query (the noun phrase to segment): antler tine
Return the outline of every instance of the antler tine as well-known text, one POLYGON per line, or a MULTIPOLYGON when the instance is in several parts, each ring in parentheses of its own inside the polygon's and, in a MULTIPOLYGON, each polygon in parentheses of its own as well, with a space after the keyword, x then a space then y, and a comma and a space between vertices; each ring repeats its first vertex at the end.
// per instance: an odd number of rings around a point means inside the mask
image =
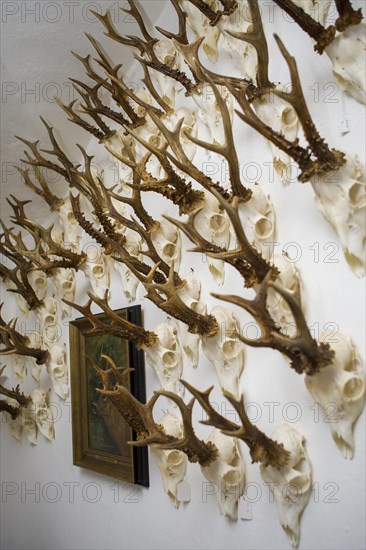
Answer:
POLYGON ((187 15, 180 5, 178 0, 170 0, 176 12, 178 17, 179 29, 177 34, 172 33, 157 26, 155 28, 162 34, 166 37, 170 39, 174 38, 178 42, 184 44, 188 44, 187 27, 187 15))
POLYGON ((101 141, 107 136, 100 129, 96 128, 87 122, 78 115, 74 110, 74 106, 77 102, 76 98, 67 105, 62 102, 59 98, 55 97, 55 101, 66 113, 69 117, 69 121, 81 127, 85 130, 90 133, 99 140, 101 141))
POLYGON ((53 147, 51 150, 47 150, 41 149, 41 151, 57 157, 57 158, 62 164, 67 172, 73 167, 73 163, 69 159, 60 147, 54 135, 54 130, 52 126, 51 127, 41 115, 40 118, 46 129, 48 133, 49 138, 53 147))
POLYGON ((302 9, 299 5, 294 3, 290 0, 274 0, 275 3, 289 15, 293 18, 296 23, 312 38, 315 40, 314 50, 321 54, 322 54, 324 50, 334 39, 336 32, 336 28, 332 25, 326 28, 318 22, 316 21, 302 9))
POLYGON ((123 12, 133 17, 137 23, 143 36, 147 42, 157 42, 157 40, 149 33, 147 29, 144 21, 140 13, 134 0, 127 0, 129 5, 130 9, 120 8, 123 12))
POLYGON ((25 144, 31 151, 34 157, 34 159, 27 151, 23 151, 26 156, 26 159, 21 159, 23 163, 30 165, 34 167, 43 167, 55 172, 61 175, 66 178, 67 176, 67 170, 55 163, 50 161, 43 156, 40 152, 38 148, 39 140, 32 142, 18 136, 15 136, 18 140, 25 144))
MULTIPOLYGON (((156 89, 152 81, 149 70, 148 66, 139 62, 144 72, 144 78, 141 79, 141 81, 147 88, 151 96, 164 111, 168 114, 173 114, 174 110, 161 98, 159 93, 156 89)), ((139 61, 139 58, 136 59, 139 61)))
POLYGON ((224 15, 228 16, 235 12, 238 7, 238 2, 235 0, 220 0, 220 2, 223 7, 222 11, 219 10, 215 11, 208 3, 203 0, 187 0, 203 13, 209 20, 211 26, 215 26, 224 15))
POLYGON ((274 36, 280 50, 288 66, 290 73, 292 85, 292 92, 284 92, 275 88, 274 93, 292 105, 296 111, 303 129, 305 137, 312 151, 318 160, 315 169, 317 173, 326 172, 330 170, 336 170, 345 163, 344 154, 334 149, 330 150, 324 139, 321 138, 309 112, 303 92, 295 58, 291 56, 278 35, 274 36))
POLYGON ((85 306, 81 306, 65 299, 63 301, 81 313, 86 317, 93 327, 88 333, 98 334, 103 333, 112 334, 118 337, 125 338, 134 343, 137 348, 150 347, 157 341, 157 336, 154 332, 150 332, 131 322, 118 316, 110 307, 108 303, 108 289, 102 299, 88 292, 89 299, 85 306), (108 320, 104 322, 99 319, 97 315, 93 314, 90 307, 94 303, 99 306, 106 315, 108 320))
POLYGON ((214 316, 205 314, 203 315, 196 312, 191 308, 185 304, 179 296, 179 292, 183 285, 177 286, 174 275, 174 262, 171 263, 169 276, 165 283, 159 283, 142 281, 147 291, 147 297, 157 305, 157 306, 168 314, 188 325, 188 330, 193 334, 200 334, 209 337, 215 335, 218 330, 217 320, 214 316), (165 299, 162 298, 161 294, 165 295, 165 299))
MULTIPOLYGON (((31 397, 27 395, 20 391, 20 388, 18 384, 15 389, 10 390, 2 385, 0 383, 0 394, 12 399, 14 399, 18 402, 21 407, 25 407, 31 401, 31 397)), ((4 402, 0 401, 0 404, 4 402)), ((0 409, 1 411, 1 407, 0 405, 0 409)))
POLYGON ((192 393, 208 416, 207 420, 200 423, 220 429, 227 436, 240 438, 249 448, 250 454, 253 462, 261 462, 263 466, 271 465, 279 469, 285 465, 288 461, 290 453, 284 449, 283 445, 272 440, 251 423, 246 413, 243 396, 238 402, 230 393, 223 391, 223 395, 231 404, 238 414, 242 425, 239 425, 227 419, 216 412, 209 401, 209 397, 213 387, 208 388, 206 391, 202 392, 195 388, 186 381, 181 380, 182 384, 192 393))
POLYGON ((275 86, 270 82, 268 73, 269 59, 268 46, 264 31, 258 0, 248 0, 248 4, 250 11, 252 24, 250 32, 238 32, 227 30, 228 34, 238 39, 249 43, 255 48, 257 55, 257 77, 256 88, 254 92, 255 97, 259 97, 271 90, 275 86))
POLYGON ((29 169, 21 169, 20 167, 16 167, 16 168, 23 178, 24 185, 30 189, 43 199, 49 206, 52 212, 59 210, 63 203, 64 199, 59 198, 51 191, 47 182, 40 171, 39 167, 35 166, 34 169, 36 179, 40 185, 38 188, 32 181, 29 175, 29 169))
POLYGON ((312 375, 332 362, 334 355, 328 344, 320 343, 313 339, 305 321, 304 315, 297 298, 293 295, 271 282, 269 273, 262 283, 256 297, 252 300, 233 295, 220 295, 213 292, 212 296, 221 300, 240 306, 253 316, 261 330, 261 337, 253 341, 238 333, 238 338, 243 342, 253 347, 268 347, 278 350, 290 359, 290 365, 297 373, 302 374, 312 375), (269 285, 279 293, 289 306, 293 314, 297 329, 297 334, 292 337, 286 335, 271 317, 266 304, 269 285))
POLYGON ((1 310, 4 304, 0 304, 0 332, 2 335, 3 344, 7 347, 0 349, 0 355, 11 355, 15 354, 25 356, 34 357, 38 365, 44 364, 48 361, 50 356, 48 351, 40 348, 33 348, 28 346, 29 342, 28 337, 24 336, 16 330, 17 319, 15 318, 7 323, 4 320, 1 316, 1 310))
POLYGON ((351 0, 335 0, 336 7, 339 15, 335 23, 336 29, 341 32, 350 26, 359 24, 363 20, 362 9, 354 10, 350 1, 351 0))
POLYGON ((104 15, 102 15, 93 10, 90 10, 91 13, 101 21, 107 32, 103 34, 122 44, 138 48, 142 56, 144 52, 143 44, 142 40, 136 37, 129 37, 125 38, 120 35, 115 28, 113 24, 111 19, 111 15, 108 9, 104 15))
POLYGON ((150 113, 151 118, 163 135, 165 139, 171 148, 174 154, 173 154, 168 151, 165 152, 166 157, 180 170, 196 181, 205 189, 209 191, 213 188, 220 192, 221 195, 228 198, 230 194, 219 184, 214 182, 194 165, 189 159, 185 153, 181 143, 180 142, 180 133, 184 120, 183 118, 179 120, 176 126, 173 130, 169 130, 153 113, 150 113))
POLYGON ((124 386, 124 382, 127 377, 130 373, 134 371, 134 369, 133 368, 118 368, 113 360, 108 356, 104 354, 101 354, 101 358, 108 362, 111 366, 111 370, 114 374, 118 383, 124 386), (123 372, 119 372, 122 370, 123 369, 123 372))
POLYGON ((195 398, 194 396, 187 405, 180 396, 172 392, 163 390, 159 390, 154 392, 157 396, 163 396, 170 399, 177 404, 182 417, 183 427, 183 437, 177 442, 175 441, 164 445, 162 448, 167 449, 176 449, 180 450, 186 454, 189 461, 194 463, 198 462, 202 466, 206 466, 215 460, 218 455, 218 450, 212 442, 205 442, 197 437, 194 430, 192 422, 192 415, 195 398))

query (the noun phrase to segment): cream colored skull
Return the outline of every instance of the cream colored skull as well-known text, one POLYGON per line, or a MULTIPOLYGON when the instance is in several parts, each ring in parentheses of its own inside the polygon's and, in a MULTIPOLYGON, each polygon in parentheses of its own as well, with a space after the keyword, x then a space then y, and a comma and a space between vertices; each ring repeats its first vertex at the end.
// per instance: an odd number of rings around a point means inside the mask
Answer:
MULTIPOLYGON (((35 381, 39 384, 40 382, 40 377, 43 365, 37 364, 36 359, 32 357, 27 357, 27 364, 30 367, 31 375, 35 381)), ((34 331, 26 334, 29 340, 29 346, 33 348, 40 349, 40 348, 45 349, 45 346, 43 342, 41 333, 37 332, 38 331, 34 331)))
MULTIPOLYGON (((177 494, 178 486, 186 477, 188 458, 182 451, 176 450, 166 450, 151 446, 151 453, 158 465, 163 481, 164 490, 170 498, 175 507, 179 508, 180 502, 177 494)), ((183 437, 183 425, 181 420, 176 416, 168 412, 159 420, 159 424, 163 426, 166 434, 179 438, 183 437)))
POLYGON ((325 52, 329 57, 333 66, 333 72, 342 90, 360 103, 366 104, 366 97, 365 80, 366 82, 365 69, 366 27, 364 23, 357 24, 349 27, 344 31, 338 34, 331 44, 325 48, 325 52))
POLYGON ((32 401, 28 408, 31 412, 33 418, 40 433, 47 439, 52 442, 54 439, 54 421, 52 412, 47 403, 47 392, 42 388, 37 388, 32 392, 31 397, 32 401))
POLYGON ((237 511, 239 498, 243 495, 245 480, 245 464, 241 452, 238 440, 234 438, 224 435, 221 431, 215 428, 210 435, 207 440, 213 443, 218 448, 218 456, 216 460, 212 462, 207 466, 200 468, 206 479, 213 484, 221 515, 235 521, 238 517, 237 511))
POLYGON ((50 348, 49 352, 50 356, 46 366, 49 375, 52 383, 52 386, 56 394, 62 399, 66 399, 69 393, 68 380, 68 371, 67 367, 65 346, 62 347, 56 344, 50 348))
MULTIPOLYGON (((300 126, 298 117, 294 108, 272 92, 263 97, 259 102, 255 103, 255 107, 256 113, 263 122, 271 127, 274 131, 283 136, 288 140, 292 142, 296 140, 300 126)), ((296 181, 296 166, 289 155, 275 146, 272 142, 268 142, 273 156, 274 168, 284 183, 288 183, 296 181)))
POLYGON ((87 256, 87 260, 81 267, 92 288, 93 293, 99 298, 103 298, 110 285, 110 280, 109 267, 107 261, 107 257, 105 257, 100 249, 96 246, 89 246, 86 252, 87 256))
MULTIPOLYGON (((127 265, 114 259, 114 267, 121 277, 123 291, 129 302, 135 300, 138 287, 139 287, 140 282, 128 267, 127 265)), ((124 247, 131 256, 139 260, 142 260, 141 249, 142 241, 140 236, 132 232, 125 235, 126 240, 124 247)))
POLYGON ((153 346, 145 348, 146 357, 147 361, 154 370, 163 389, 175 393, 177 392, 177 382, 181 379, 183 367, 181 347, 176 326, 171 322, 166 322, 158 325, 154 330, 159 340, 153 346))
POLYGON ((79 251, 82 234, 82 229, 75 217, 73 212, 69 195, 64 198, 59 210, 60 223, 63 229, 64 235, 64 243, 70 247, 73 251, 79 251))
POLYGON ((300 521, 301 515, 308 503, 311 494, 312 480, 312 469, 310 461, 304 445, 305 443, 305 438, 291 426, 284 424, 277 428, 271 437, 276 441, 283 444, 286 450, 291 453, 288 463, 283 467, 279 469, 272 466, 260 467, 261 475, 263 479, 269 486, 274 495, 280 522, 293 547, 297 547, 299 542, 300 532, 300 521))
MULTIPOLYGON (((6 420, 9 426, 10 435, 20 443, 22 443, 22 433, 23 429, 22 418, 22 414, 18 414, 18 415, 14 420, 10 414, 6 414, 6 420)), ((20 407, 19 403, 15 399, 7 397, 5 397, 2 399, 12 407, 18 410, 20 407)))
POLYGON ((44 299, 47 293, 47 275, 42 271, 38 270, 34 270, 28 274, 28 278, 29 282, 33 289, 38 299, 41 301, 44 299))
POLYGON ((268 260, 272 257, 275 237, 275 214, 274 209, 269 197, 260 186, 256 185, 251 189, 253 194, 249 201, 240 205, 240 215, 247 239, 251 243, 261 252, 262 257, 268 260))
POLYGON ((252 24, 250 10, 246 2, 241 2, 238 9, 234 11, 234 13, 227 17, 221 18, 218 25, 222 33, 223 37, 222 47, 231 56, 231 63, 233 67, 240 71, 241 77, 254 81, 256 81, 258 63, 256 49, 250 44, 243 40, 239 40, 229 33, 237 33, 250 32, 250 28, 252 24))
POLYGON ((22 355, 13 354, 11 357, 13 369, 17 377, 22 381, 23 381, 25 372, 25 369, 27 361, 27 357, 22 355))
POLYGON ((57 269, 52 272, 52 281, 56 289, 58 298, 61 302, 61 310, 64 317, 70 317, 72 313, 72 307, 66 304, 61 300, 65 299, 72 302, 76 301, 75 300, 76 286, 76 278, 74 269, 57 269))
POLYGON ((152 240, 158 254, 170 267, 174 262, 174 268, 178 273, 181 260, 181 239, 180 230, 167 220, 164 219, 159 222, 159 226, 152 234, 152 240))
MULTIPOLYGON (((328 424, 332 432, 333 438, 345 458, 353 458, 355 443, 354 444, 353 426, 364 408, 365 386, 365 378, 362 363, 354 344, 351 338, 338 332, 334 337, 337 341, 330 344, 335 353, 335 357, 332 363, 324 368, 314 375, 305 377, 305 384, 315 401, 322 406, 328 419, 328 424)), ((327 342, 330 338, 329 331, 323 331, 320 336, 320 341, 327 342)))
MULTIPOLYGON (((206 307, 200 300, 201 288, 201 284, 193 272, 184 277, 184 284, 183 288, 179 290, 178 295, 185 304, 199 314, 205 315, 206 307)), ((187 329, 189 328, 184 322, 178 322, 179 329, 181 340, 183 350, 194 368, 197 367, 199 359, 199 348, 200 338, 198 334, 193 334, 187 329)))
POLYGON ((244 367, 244 345, 235 335, 239 328, 237 319, 229 309, 220 306, 216 306, 212 309, 211 313, 217 320, 219 328, 218 332, 212 337, 202 337, 201 339, 203 352, 215 368, 221 388, 232 394, 237 399, 239 399, 240 393, 240 380, 244 367))
MULTIPOLYGON (((154 51, 160 61, 164 64, 173 69, 179 69, 180 65, 180 58, 176 49, 172 41, 167 39, 158 40, 158 43, 154 45, 154 51)), ((156 81, 157 81, 159 94, 163 100, 170 108, 174 109, 176 97, 176 85, 174 79, 154 70, 153 75, 156 81)))
MULTIPOLYGON (((218 104, 217 104, 213 90, 211 86, 206 84, 202 89, 200 95, 196 94, 196 93, 192 96, 198 107, 197 115, 200 120, 209 130, 211 143, 221 144, 225 144, 225 135, 222 120, 222 115, 218 104)), ((225 87, 220 87, 219 91, 227 106, 231 122, 233 118, 233 98, 225 87)))
POLYGON ((53 344, 59 338, 58 331, 58 313, 57 302, 55 298, 49 296, 44 299, 43 304, 36 312, 37 316, 40 326, 39 332, 41 333, 43 342, 47 348, 53 344))
POLYGON ((345 258, 356 277, 363 277, 365 273, 366 221, 366 187, 364 167, 360 163, 357 156, 346 155, 346 163, 336 173, 326 174, 322 177, 313 178, 311 182, 316 195, 316 202, 325 219, 332 225, 336 232, 344 252, 345 258))
MULTIPOLYGON (((296 324, 290 308, 287 302, 273 289, 269 287, 267 298, 267 307, 273 320, 279 325, 284 333, 291 337, 295 336, 297 332, 296 324)), ((283 254, 275 256, 274 263, 281 273, 276 280, 276 285, 281 287, 288 291, 301 303, 301 285, 300 276, 295 266, 294 262, 290 262, 283 254)))
MULTIPOLYGON (((205 204, 195 219, 195 226, 200 235, 208 241, 213 243, 225 249, 229 249, 230 239, 230 223, 228 218, 226 212, 221 209, 218 201, 211 193, 205 192, 205 204)), ((225 280, 225 263, 221 260, 213 259, 207 256, 209 270, 218 285, 222 285, 225 280)))
MULTIPOLYGON (((216 26, 211 26, 209 19, 204 16, 196 7, 186 0, 184 0, 182 4, 184 10, 188 16, 187 21, 189 26, 192 30, 197 38, 205 37, 202 46, 204 51, 208 58, 212 63, 216 63, 218 56, 218 42, 220 34, 219 28, 216 26)), ((216 11, 222 5, 216 0, 206 0, 206 3, 216 11)))

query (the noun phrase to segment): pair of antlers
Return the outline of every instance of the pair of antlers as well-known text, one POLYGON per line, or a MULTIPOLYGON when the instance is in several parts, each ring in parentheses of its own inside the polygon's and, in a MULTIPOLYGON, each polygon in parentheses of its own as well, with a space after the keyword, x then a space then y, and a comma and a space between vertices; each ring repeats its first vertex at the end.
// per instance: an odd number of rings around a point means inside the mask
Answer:
POLYGON ((243 397, 237 402, 227 391, 222 393, 235 410, 240 420, 240 425, 228 420, 215 411, 209 401, 209 397, 213 387, 201 392, 182 379, 182 384, 192 393, 193 397, 187 405, 181 397, 171 392, 162 390, 154 392, 154 396, 145 404, 140 403, 125 386, 125 377, 131 369, 121 372, 110 357, 104 355, 100 357, 109 363, 110 369, 104 370, 88 357, 87 361, 100 377, 104 389, 96 389, 110 400, 127 423, 136 433, 136 440, 129 443, 135 446, 143 446, 147 445, 156 446, 163 449, 175 449, 184 452, 187 456, 190 462, 198 463, 202 466, 207 466, 217 458, 218 450, 212 442, 206 442, 198 438, 192 424, 192 412, 196 399, 207 414, 209 418, 201 423, 222 430, 224 434, 241 439, 249 448, 252 462, 261 462, 264 466, 271 465, 279 469, 287 463, 290 453, 284 449, 283 445, 272 440, 251 423, 246 413, 243 397), (153 409, 160 396, 166 397, 175 402, 181 413, 183 425, 183 434, 181 438, 174 437, 166 433, 161 425, 155 422, 153 415, 153 409), (113 374, 116 382, 114 388, 111 379, 113 374))

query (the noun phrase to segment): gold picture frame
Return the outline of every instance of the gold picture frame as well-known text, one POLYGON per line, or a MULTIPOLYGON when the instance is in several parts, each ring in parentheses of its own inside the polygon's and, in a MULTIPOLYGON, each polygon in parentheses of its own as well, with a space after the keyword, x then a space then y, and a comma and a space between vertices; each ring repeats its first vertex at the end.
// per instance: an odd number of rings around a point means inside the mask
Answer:
MULTIPOLYGON (((135 433, 126 423, 110 400, 96 391, 101 385, 98 375, 87 363, 86 355, 103 367, 104 360, 100 358, 101 354, 109 355, 119 366, 135 369, 127 376, 126 383, 134 396, 142 402, 146 402, 144 354, 126 339, 107 334, 89 334, 91 323, 85 318, 80 318, 70 323, 70 360, 72 415, 73 464, 121 480, 148 487, 149 483, 148 457, 147 448, 128 445, 127 441, 135 440, 135 433)), ((141 306, 131 306, 116 311, 117 315, 141 326, 141 306)), ((103 313, 94 315, 104 323, 108 323, 108 317, 103 313)))

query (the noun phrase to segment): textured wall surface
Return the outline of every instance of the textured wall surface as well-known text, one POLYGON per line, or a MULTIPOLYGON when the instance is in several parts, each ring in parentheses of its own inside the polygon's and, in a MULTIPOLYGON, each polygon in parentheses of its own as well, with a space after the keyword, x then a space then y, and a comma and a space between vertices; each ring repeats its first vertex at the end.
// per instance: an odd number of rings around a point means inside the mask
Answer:
MULTIPOLYGON (((0 423, 1 490, 1 549, 36 549, 191 548, 282 549, 291 547, 279 524, 274 504, 255 464, 251 464, 245 448, 247 495, 252 507, 252 520, 232 522, 220 517, 215 496, 211 495, 197 465, 190 465, 188 476, 192 491, 191 502, 175 510, 164 492, 158 468, 150 456, 150 489, 134 487, 74 466, 72 462, 71 401, 61 402, 51 393, 55 420, 56 439, 53 445, 40 438, 34 449, 25 440, 21 447, 10 435, 4 419, 0 423)), ((314 490, 301 522, 300 549, 364 549, 365 422, 363 413, 355 429, 356 451, 353 461, 345 461, 332 439, 323 412, 315 405, 300 376, 290 369, 282 356, 270 350, 247 348, 242 387, 247 402, 252 404, 250 416, 269 436, 277 425, 287 421, 307 437, 307 448, 313 467, 314 490)), ((85 55, 91 50, 83 31, 102 37, 101 25, 87 19, 80 2, 58 2, 63 14, 58 21, 50 22, 58 10, 41 11, 48 2, 18 2, 2 2, 8 11, 2 22, 3 89, 2 156, 3 173, 1 198, 18 187, 17 197, 26 195, 9 167, 21 154, 22 149, 12 137, 14 133, 33 139, 44 135, 37 118, 40 113, 55 124, 72 156, 74 144, 84 135, 68 123, 55 104, 44 96, 55 82, 63 97, 68 93, 67 76, 83 77, 81 68, 69 53, 70 48, 85 55), (40 9, 39 22, 23 9, 24 4, 40 9), (31 90, 40 83, 40 97, 21 94, 21 89, 31 90)), ((235 126, 245 179, 253 184, 258 180, 270 195, 276 209, 278 249, 285 246, 300 271, 304 286, 303 294, 307 319, 316 336, 329 322, 342 332, 351 335, 364 358, 365 311, 365 284, 352 274, 344 259, 335 234, 316 208, 311 186, 297 183, 284 187, 273 173, 270 150, 264 140, 238 121, 235 126)), ((271 55, 270 75, 272 80, 287 82, 287 70, 272 39, 272 32, 277 31, 297 60, 309 106, 321 133, 333 147, 363 156, 365 148, 364 109, 353 100, 343 96, 333 77, 328 59, 316 55, 309 40, 296 26, 268 7, 271 2, 261 2, 271 55), (346 116, 352 129, 348 134, 341 134, 340 125, 346 116)), ((185 254, 180 272, 185 275, 192 266, 203 282, 203 298, 211 307, 218 304, 209 294, 218 290, 201 255, 185 254)), ((197 371, 185 364, 184 377, 200 389, 217 384, 215 374, 202 353, 197 371)), ((151 329, 167 317, 145 299, 141 286, 136 301, 143 309, 145 327, 151 329)), ((164 2, 149 0, 142 4, 156 25, 169 29, 172 20, 164 14, 164 2)), ((161 198, 149 196, 146 203, 153 214, 170 213, 175 216, 177 211, 161 198)), ((128 305, 122 293, 118 276, 113 273, 110 304, 116 309, 128 305)), ((2 289, 1 299, 6 301, 5 315, 8 320, 17 313, 15 300, 2 289)), ((239 279, 227 269, 223 294, 242 287, 239 279)), ((116 61, 124 62, 124 49, 107 40, 103 41, 116 61)), ((154 371, 146 366, 148 397, 159 386, 154 371)), ((49 219, 49 213, 43 204, 37 203, 30 214, 39 221, 49 219)), ((84 304, 88 281, 79 273, 77 301, 84 304)), ((216 387, 214 398, 223 413, 233 413, 216 387)), ((197 431, 203 438, 210 430, 198 424, 203 414, 197 405, 195 412, 197 431)), ((88 4, 115 10, 118 3, 106 0, 88 4)), ((68 319, 61 326, 61 342, 68 343, 68 319)), ((140 72, 126 60, 129 78, 133 81, 140 72)), ((130 35, 130 22, 120 21, 119 28, 130 35)), ((106 177, 113 182, 113 172, 105 170, 106 177)), ((189 242, 184 238, 182 248, 189 248, 189 242)), ((96 150, 96 143, 89 143, 90 151, 96 150)), ((24 390, 34 389, 29 380, 24 390)), ((43 382, 48 389, 49 383, 45 374, 43 382)), ((201 163, 209 160, 202 154, 201 163)), ((27 329, 33 328, 29 319, 27 329)))

